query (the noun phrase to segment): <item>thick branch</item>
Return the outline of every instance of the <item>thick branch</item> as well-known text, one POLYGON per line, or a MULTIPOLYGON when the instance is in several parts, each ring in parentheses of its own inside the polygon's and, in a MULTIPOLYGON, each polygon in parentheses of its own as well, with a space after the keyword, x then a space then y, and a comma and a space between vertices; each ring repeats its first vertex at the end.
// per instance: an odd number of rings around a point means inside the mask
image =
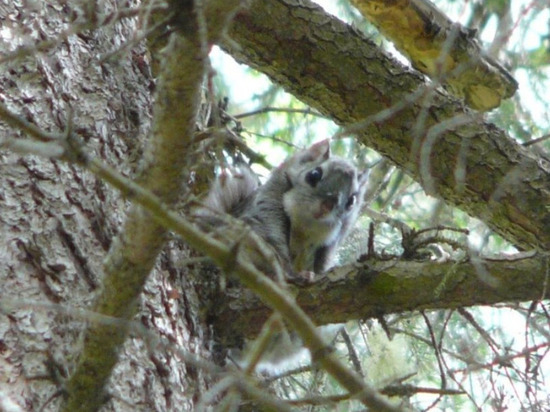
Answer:
POLYGON ((465 100, 468 105, 479 110, 489 110, 499 106, 502 100, 512 96, 517 89, 517 83, 503 67, 482 52, 475 38, 476 30, 468 30, 457 23, 453 23, 430 0, 401 0, 397 1, 375 0, 351 0, 352 4, 386 36, 391 40, 400 51, 408 57, 415 68, 436 80, 444 78, 444 85, 449 92, 465 100))
POLYGON ((384 53, 361 33, 331 16, 307 0, 253 1, 251 8, 237 16, 229 34, 232 41, 223 42, 223 47, 240 61, 265 73, 303 101, 345 126, 367 119, 360 129, 359 139, 389 158, 422 184, 427 193, 439 196, 485 222, 494 230, 519 247, 548 249, 550 245, 550 217, 546 205, 550 204, 550 176, 548 167, 533 154, 512 141, 503 131, 486 122, 440 91, 433 90, 428 94, 420 92, 426 85, 423 78, 407 69, 384 53))
MULTIPOLYGON (((363 267, 352 265, 336 268, 310 286, 297 288, 296 299, 301 308, 318 324, 343 323, 352 319, 365 319, 393 313, 425 309, 448 309, 469 306, 544 299, 550 298, 548 264, 548 257, 534 256, 510 260, 486 261, 457 263, 451 262, 444 263, 404 261, 388 262, 369 262, 363 267)), ((215 319, 216 329, 222 333, 229 345, 243 335, 253 337, 272 313, 258 299, 254 299, 245 290, 222 296, 215 319)))

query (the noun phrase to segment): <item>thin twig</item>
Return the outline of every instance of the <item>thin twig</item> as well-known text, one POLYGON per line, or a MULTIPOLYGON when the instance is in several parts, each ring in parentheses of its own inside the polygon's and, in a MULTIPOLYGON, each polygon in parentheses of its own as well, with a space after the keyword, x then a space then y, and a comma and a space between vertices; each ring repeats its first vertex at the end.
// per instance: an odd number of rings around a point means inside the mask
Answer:
POLYGON ((230 116, 235 119, 241 119, 247 117, 255 116, 261 114, 276 112, 279 113, 284 113, 297 114, 310 115, 323 118, 328 119, 328 117, 320 113, 309 108, 302 109, 292 108, 282 108, 269 106, 247 112, 230 116))

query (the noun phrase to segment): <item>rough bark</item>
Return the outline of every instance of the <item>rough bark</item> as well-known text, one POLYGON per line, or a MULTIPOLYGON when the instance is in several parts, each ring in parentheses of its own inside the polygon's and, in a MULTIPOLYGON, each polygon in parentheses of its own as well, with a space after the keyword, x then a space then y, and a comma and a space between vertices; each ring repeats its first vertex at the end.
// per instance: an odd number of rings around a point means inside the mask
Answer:
POLYGON ((269 2, 254 1, 248 10, 238 15, 229 33, 231 40, 223 43, 223 47, 237 59, 265 73, 303 101, 345 126, 355 125, 359 140, 387 157, 422 184, 427 193, 438 196, 485 222, 495 231, 521 249, 537 248, 546 250, 550 245, 550 218, 546 206, 550 201, 550 178, 548 162, 514 142, 502 131, 439 90, 431 90, 420 76, 409 70, 384 53, 371 41, 352 27, 329 15, 309 1, 275 0, 269 2))
MULTIPOLYGON (((119 193, 91 174, 73 164, 1 150, 0 251, 1 255, 0 286, 0 339, 2 350, 2 402, 7 399, 25 410, 59 410, 65 395, 66 381, 74 370, 83 341, 82 332, 88 323, 96 325, 94 316, 78 315, 77 308, 90 308, 103 286, 103 263, 130 205, 119 193)), ((136 21, 122 16, 136 14, 131 5, 107 0, 96 3, 97 8, 81 9, 78 4, 40 2, 30 5, 9 1, 0 3, 3 29, 12 30, 13 41, 2 43, 3 56, 1 85, 3 103, 16 113, 46 131, 62 135, 72 114, 75 133, 84 140, 86 152, 114 165, 125 175, 134 175, 152 116, 151 91, 155 88, 148 67, 147 51, 142 45, 120 50, 119 46, 134 38, 136 21), (45 39, 34 46, 28 39, 45 39)), ((105 402, 104 410, 191 410, 207 379, 200 370, 186 364, 172 351, 147 346, 148 342, 140 335, 127 340, 116 352, 119 362, 107 386, 108 396, 96 394, 98 402, 105 402)), ((127 314, 139 308, 138 322, 192 353, 199 353, 208 358, 206 347, 201 344, 207 325, 201 324, 195 281, 183 262, 190 252, 187 247, 172 243, 154 269, 141 294, 120 309, 127 314)), ((26 136, 0 122, 2 140, 15 138, 22 142, 26 136)), ((117 292, 127 293, 131 286, 122 278, 117 292)), ((98 361, 109 351, 107 346, 100 346, 98 361)), ((126 322, 112 321, 122 330, 126 329, 126 322)))

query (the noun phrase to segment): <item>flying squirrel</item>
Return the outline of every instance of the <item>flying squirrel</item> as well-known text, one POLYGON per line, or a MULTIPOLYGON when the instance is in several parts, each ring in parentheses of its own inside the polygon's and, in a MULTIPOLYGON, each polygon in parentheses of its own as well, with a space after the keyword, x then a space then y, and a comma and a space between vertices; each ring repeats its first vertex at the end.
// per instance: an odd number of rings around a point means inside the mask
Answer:
POLYGON ((313 275, 322 273, 330 267, 336 250, 354 225, 361 209, 367 178, 367 172, 360 172, 349 160, 331 154, 329 139, 325 139, 293 154, 270 174, 265 184, 261 185, 250 169, 242 168, 222 173, 212 186, 203 206, 210 213, 228 213, 246 223, 273 248, 289 278, 313 279, 313 275))

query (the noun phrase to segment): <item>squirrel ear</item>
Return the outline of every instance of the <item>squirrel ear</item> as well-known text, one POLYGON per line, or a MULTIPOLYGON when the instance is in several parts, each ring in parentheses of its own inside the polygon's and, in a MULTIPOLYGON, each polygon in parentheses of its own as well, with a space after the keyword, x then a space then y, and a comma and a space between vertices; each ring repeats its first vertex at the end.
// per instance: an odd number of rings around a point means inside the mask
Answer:
POLYGON ((317 159, 327 160, 330 156, 330 140, 328 138, 314 144, 309 148, 307 150, 308 154, 312 160, 319 160, 317 159))

